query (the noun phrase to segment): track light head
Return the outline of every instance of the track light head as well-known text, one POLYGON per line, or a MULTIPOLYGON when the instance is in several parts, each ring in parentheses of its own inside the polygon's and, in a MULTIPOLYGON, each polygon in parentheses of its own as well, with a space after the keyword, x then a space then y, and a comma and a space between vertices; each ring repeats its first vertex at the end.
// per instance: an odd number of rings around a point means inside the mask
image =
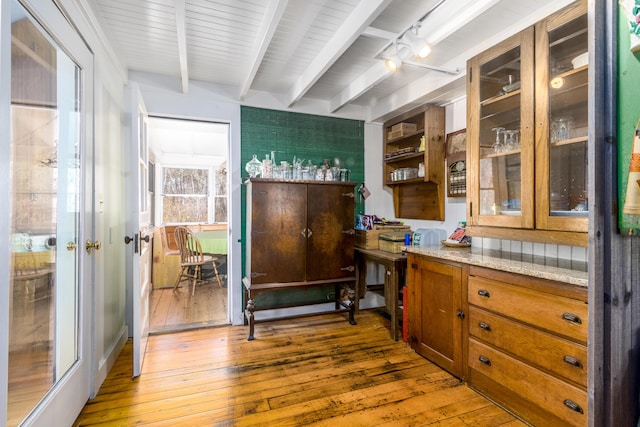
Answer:
POLYGON ((398 54, 394 53, 385 59, 385 66, 389 71, 394 72, 398 70, 401 67, 402 61, 398 54))
POLYGON ((424 38, 420 37, 411 29, 404 34, 403 39, 410 48, 414 55, 420 58, 425 58, 431 52, 431 48, 428 43, 424 38))

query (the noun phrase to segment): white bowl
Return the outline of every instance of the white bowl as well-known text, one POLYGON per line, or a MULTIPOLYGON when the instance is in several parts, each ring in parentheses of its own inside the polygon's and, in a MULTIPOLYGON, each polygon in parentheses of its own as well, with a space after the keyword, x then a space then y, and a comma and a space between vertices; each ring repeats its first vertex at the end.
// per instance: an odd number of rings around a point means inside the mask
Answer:
POLYGON ((574 69, 581 67, 588 64, 588 52, 586 52, 574 58, 571 62, 573 66, 574 69))

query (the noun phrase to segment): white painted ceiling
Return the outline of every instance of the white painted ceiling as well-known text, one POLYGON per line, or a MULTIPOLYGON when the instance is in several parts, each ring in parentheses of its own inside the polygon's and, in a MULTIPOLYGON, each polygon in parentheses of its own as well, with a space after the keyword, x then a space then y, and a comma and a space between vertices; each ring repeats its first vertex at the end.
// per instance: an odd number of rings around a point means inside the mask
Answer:
POLYGON ((317 113, 379 122, 415 106, 428 102, 445 104, 465 95, 465 60, 572 1, 565 0, 141 0, 88 0, 115 52, 126 69, 175 77, 186 94, 192 81, 201 81, 217 85, 241 104, 296 111, 312 110, 317 113), (426 16, 419 32, 434 46, 431 55, 419 62, 451 73, 406 64, 393 74, 385 69, 380 54, 383 47, 426 16))

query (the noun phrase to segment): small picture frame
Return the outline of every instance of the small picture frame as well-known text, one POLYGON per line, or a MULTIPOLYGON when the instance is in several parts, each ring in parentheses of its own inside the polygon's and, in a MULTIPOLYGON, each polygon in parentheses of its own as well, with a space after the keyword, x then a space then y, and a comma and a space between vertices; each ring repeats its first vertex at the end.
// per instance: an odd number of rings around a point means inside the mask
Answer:
POLYGON ((448 134, 446 135, 445 150, 445 156, 450 163, 455 160, 463 160, 466 156, 466 128, 448 134))

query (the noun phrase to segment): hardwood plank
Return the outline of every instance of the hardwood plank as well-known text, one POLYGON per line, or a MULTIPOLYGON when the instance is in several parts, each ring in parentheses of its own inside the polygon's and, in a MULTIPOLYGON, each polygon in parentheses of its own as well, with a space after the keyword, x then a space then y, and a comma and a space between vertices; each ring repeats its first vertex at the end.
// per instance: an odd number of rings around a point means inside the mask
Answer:
POLYGON ((246 340, 247 327, 227 326, 150 336, 141 377, 131 380, 132 349, 128 343, 101 387, 98 396, 87 403, 74 426, 131 425, 173 426, 178 425, 262 426, 313 425, 425 425, 435 423, 442 425, 523 425, 512 416, 467 387, 458 379, 417 354, 404 343, 391 340, 389 336, 389 321, 372 311, 362 310, 358 316, 358 325, 350 326, 344 315, 337 313, 260 323, 260 338, 250 342, 246 340))

